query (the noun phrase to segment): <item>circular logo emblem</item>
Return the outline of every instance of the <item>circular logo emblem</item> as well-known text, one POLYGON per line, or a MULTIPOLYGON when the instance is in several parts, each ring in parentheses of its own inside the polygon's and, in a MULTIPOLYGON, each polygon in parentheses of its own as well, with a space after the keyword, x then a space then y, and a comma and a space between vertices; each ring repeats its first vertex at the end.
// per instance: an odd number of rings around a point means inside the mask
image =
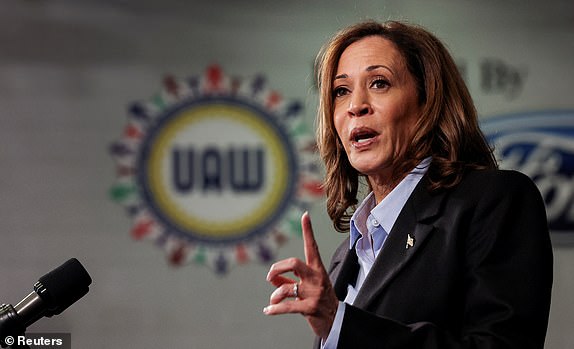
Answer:
POLYGON ((226 272, 232 264, 255 260, 269 262, 289 234, 300 233, 293 221, 298 222, 301 211, 314 199, 322 195, 319 172, 314 163, 314 142, 299 116, 301 106, 298 102, 285 103, 278 93, 265 88, 265 81, 262 76, 241 84, 239 79, 227 78, 218 66, 212 66, 201 76, 179 81, 172 78, 165 78, 163 91, 149 101, 136 103, 131 106, 129 120, 121 140, 112 145, 111 152, 117 162, 118 178, 111 191, 112 198, 125 206, 134 220, 132 235, 136 239, 151 238, 168 250, 169 261, 177 265, 192 261, 214 267, 217 272, 226 272))
POLYGON ((186 238, 211 243, 245 239, 251 235, 263 233, 278 219, 292 198, 297 170, 296 155, 288 135, 265 111, 248 103, 221 97, 192 101, 167 112, 147 136, 140 156, 139 179, 146 201, 165 225, 186 238))

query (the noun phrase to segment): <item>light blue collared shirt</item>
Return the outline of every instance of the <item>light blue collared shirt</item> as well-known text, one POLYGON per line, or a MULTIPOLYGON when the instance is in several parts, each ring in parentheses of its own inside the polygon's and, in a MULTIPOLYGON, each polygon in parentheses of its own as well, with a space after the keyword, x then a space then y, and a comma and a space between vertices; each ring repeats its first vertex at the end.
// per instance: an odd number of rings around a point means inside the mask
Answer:
POLYGON ((339 303, 335 319, 328 337, 321 347, 325 349, 336 349, 345 311, 345 304, 352 304, 374 263, 384 243, 406 202, 423 176, 427 171, 431 161, 430 157, 425 159, 408 174, 378 205, 372 192, 366 197, 354 213, 350 222, 350 250, 355 246, 359 264, 359 270, 355 286, 348 284, 347 295, 344 301, 339 303))

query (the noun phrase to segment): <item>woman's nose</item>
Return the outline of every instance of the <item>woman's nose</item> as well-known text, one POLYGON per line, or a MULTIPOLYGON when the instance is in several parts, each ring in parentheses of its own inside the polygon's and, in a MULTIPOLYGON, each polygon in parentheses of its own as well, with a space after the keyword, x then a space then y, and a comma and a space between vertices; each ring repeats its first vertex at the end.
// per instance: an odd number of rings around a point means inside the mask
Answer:
POLYGON ((348 109, 348 114, 355 117, 362 116, 372 113, 371 105, 366 96, 363 94, 356 93, 351 100, 348 109))

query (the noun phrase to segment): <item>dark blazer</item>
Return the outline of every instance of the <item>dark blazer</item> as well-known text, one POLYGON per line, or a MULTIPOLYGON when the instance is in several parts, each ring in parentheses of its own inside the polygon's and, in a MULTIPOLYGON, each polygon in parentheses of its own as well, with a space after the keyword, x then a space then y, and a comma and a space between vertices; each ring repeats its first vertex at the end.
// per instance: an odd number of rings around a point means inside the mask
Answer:
MULTIPOLYGON (((543 348, 549 315, 552 281, 552 251, 544 204, 539 192, 529 177, 514 171, 491 170, 470 172, 455 188, 434 194, 429 193, 426 175, 421 181, 407 201, 352 306, 347 305, 337 348, 423 348, 427 349, 470 348, 543 348)), ((328 270, 339 299, 344 300, 348 283, 355 281, 357 273, 356 254, 350 249, 348 238, 336 251, 328 270)))

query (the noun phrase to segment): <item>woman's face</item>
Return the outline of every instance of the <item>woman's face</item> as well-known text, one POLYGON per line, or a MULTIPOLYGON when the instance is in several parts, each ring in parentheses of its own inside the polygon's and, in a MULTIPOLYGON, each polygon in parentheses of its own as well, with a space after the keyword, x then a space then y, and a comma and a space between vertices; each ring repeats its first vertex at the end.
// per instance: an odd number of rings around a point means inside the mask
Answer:
POLYGON ((372 179, 388 180, 392 174, 392 160, 403 154, 413 136, 416 122, 419 116, 419 109, 416 85, 414 78, 409 72, 402 56, 391 41, 378 36, 370 36, 359 40, 346 48, 341 55, 333 83, 334 113, 334 125, 351 164, 356 170, 372 179))

